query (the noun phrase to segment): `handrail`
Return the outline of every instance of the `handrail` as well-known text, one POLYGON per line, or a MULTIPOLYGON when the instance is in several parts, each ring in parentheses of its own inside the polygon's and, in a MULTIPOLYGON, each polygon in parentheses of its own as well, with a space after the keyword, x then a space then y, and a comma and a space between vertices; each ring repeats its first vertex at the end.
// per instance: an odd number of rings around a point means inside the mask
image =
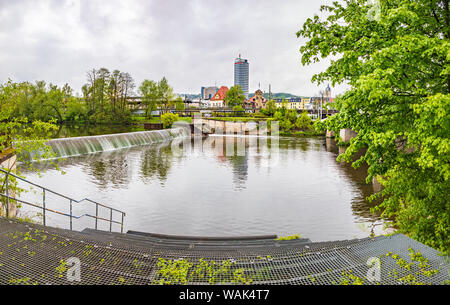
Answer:
POLYGON ((10 200, 16 201, 25 204, 38 208, 42 209, 43 213, 43 225, 46 226, 46 211, 48 211, 65 216, 70 217, 70 230, 72 230, 72 219, 79 219, 83 217, 90 217, 95 219, 95 229, 99 228, 98 227, 98 220, 108 221, 110 225, 110 232, 112 232, 112 225, 113 223, 121 225, 121 233, 123 233, 123 228, 124 218, 127 214, 124 212, 119 210, 100 203, 87 198, 77 200, 44 187, 11 173, 1 168, 0 167, 0 172, 3 172, 6 176, 5 187, 6 185, 6 194, 0 193, 0 197, 6 198, 6 217, 9 218, 9 204, 10 200), (16 198, 9 196, 9 176, 11 176, 43 190, 42 206, 16 198), (46 192, 54 194, 70 201, 70 214, 64 213, 54 210, 50 209, 46 207, 46 201, 45 196, 46 192), (84 214, 75 217, 72 213, 72 203, 80 203, 84 201, 86 201, 95 204, 96 208, 96 215, 84 214), (99 218, 98 211, 99 206, 110 210, 110 218, 108 219, 100 217, 99 218), (113 211, 117 212, 121 214, 121 220, 120 222, 113 220, 113 211))

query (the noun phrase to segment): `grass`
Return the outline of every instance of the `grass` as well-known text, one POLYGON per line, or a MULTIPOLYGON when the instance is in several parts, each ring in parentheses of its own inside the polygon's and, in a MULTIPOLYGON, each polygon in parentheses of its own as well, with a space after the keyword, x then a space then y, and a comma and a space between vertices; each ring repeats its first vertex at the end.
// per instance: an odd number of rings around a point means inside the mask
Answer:
MULTIPOLYGON (((146 118, 141 116, 133 116, 132 118, 132 122, 135 123, 143 124, 146 123, 162 123, 159 117, 146 118)), ((179 120, 188 122, 189 123, 193 122, 191 117, 179 117, 179 120)))
POLYGON ((205 118, 205 119, 221 121, 242 122, 255 121, 263 121, 267 119, 267 118, 246 117, 208 117, 210 118, 205 118))
POLYGON ((279 134, 281 136, 325 136, 326 133, 325 132, 307 131, 280 131, 279 134))

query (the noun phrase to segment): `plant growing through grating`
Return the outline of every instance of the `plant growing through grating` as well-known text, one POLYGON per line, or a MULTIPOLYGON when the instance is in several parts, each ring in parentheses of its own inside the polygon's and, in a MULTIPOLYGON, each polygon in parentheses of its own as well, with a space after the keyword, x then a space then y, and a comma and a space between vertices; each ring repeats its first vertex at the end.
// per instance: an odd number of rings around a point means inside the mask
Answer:
POLYGON ((229 260, 225 260, 219 263, 212 260, 208 261, 201 257, 195 265, 187 260, 183 259, 173 260, 166 260, 160 257, 157 266, 158 267, 157 276, 153 283, 158 284, 186 284, 195 282, 213 284, 251 284, 253 280, 246 272, 245 268, 235 268, 236 263, 229 260))
POLYGON ((300 239, 301 237, 301 235, 300 234, 296 234, 294 235, 282 237, 279 237, 274 240, 289 240, 300 239))

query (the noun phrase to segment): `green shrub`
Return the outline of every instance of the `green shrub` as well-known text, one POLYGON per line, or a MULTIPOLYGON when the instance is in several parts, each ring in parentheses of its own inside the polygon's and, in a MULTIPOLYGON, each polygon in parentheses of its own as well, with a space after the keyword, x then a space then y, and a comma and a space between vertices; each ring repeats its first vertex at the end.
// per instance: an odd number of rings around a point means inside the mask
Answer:
POLYGON ((236 105, 238 106, 233 106, 233 108, 232 108, 234 116, 243 116, 242 110, 243 112, 244 110, 244 108, 240 105, 236 105))
POLYGON ((290 120, 285 118, 286 119, 284 119, 280 121, 279 122, 279 127, 281 131, 287 131, 291 130, 294 126, 294 124, 292 124, 290 120))
POLYGON ((308 115, 306 111, 304 111, 296 120, 295 125, 298 129, 305 130, 310 130, 312 126, 311 125, 312 121, 310 117, 308 115))
POLYGON ((163 124, 163 128, 171 128, 174 122, 178 121, 179 119, 179 118, 178 114, 168 113, 164 113, 166 114, 161 115, 161 120, 163 124))

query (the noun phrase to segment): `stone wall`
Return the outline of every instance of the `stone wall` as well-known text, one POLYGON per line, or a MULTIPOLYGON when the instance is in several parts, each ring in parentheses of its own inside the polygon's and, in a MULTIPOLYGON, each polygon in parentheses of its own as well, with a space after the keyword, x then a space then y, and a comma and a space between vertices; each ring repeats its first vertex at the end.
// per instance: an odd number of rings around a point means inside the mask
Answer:
POLYGON ((350 138, 351 139, 355 137, 356 137, 357 133, 351 129, 350 128, 340 129, 340 135, 341 141, 346 143, 350 142, 350 138))
POLYGON ((214 120, 202 119, 202 123, 205 129, 209 130, 212 133, 224 133, 224 134, 228 133, 235 134, 233 133, 242 134, 257 134, 258 132, 256 128, 258 124, 257 122, 240 122, 224 121, 214 120))

